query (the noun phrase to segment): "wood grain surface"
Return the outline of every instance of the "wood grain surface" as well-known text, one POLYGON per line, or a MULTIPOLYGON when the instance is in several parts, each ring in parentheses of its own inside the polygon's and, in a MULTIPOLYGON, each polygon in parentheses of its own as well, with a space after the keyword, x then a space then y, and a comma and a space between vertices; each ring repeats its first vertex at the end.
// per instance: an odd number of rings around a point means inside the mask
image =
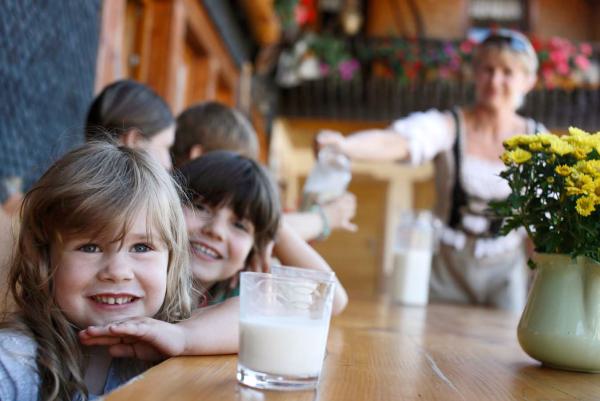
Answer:
POLYGON ((352 301, 346 312, 332 320, 326 357, 320 385, 317 391, 299 392, 278 392, 254 390, 238 384, 235 379, 237 356, 197 357, 180 357, 170 359, 148 371, 144 375, 107 396, 105 401, 134 400, 221 400, 270 401, 428 400, 600 400, 600 375, 567 372, 546 368, 530 358, 520 349, 516 336, 517 316, 504 312, 480 308, 442 305, 431 305, 426 308, 406 307, 393 304, 384 299, 365 298, 352 301))

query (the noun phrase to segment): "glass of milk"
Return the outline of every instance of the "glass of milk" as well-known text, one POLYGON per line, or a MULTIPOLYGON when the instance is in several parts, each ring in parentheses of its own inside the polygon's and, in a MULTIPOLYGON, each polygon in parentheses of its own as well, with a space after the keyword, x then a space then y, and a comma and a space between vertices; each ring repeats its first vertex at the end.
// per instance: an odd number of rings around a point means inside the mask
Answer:
POLYGON ((335 273, 332 271, 322 271, 304 268, 294 267, 290 266, 278 265, 275 264, 271 266, 271 274, 292 277, 300 277, 319 280, 324 280, 328 281, 335 280, 335 273))
POLYGON ((330 278, 307 277, 253 272, 242 272, 240 284, 240 347, 238 361, 237 378, 240 383, 254 388, 276 390, 300 390, 317 388, 325 353, 335 282, 330 278))
POLYGON ((400 220, 397 228, 394 251, 394 257, 392 277, 389 281, 391 295, 394 301, 402 304, 422 306, 428 304, 429 280, 433 253, 436 247, 436 229, 437 221, 429 211, 404 211, 400 216, 400 220))

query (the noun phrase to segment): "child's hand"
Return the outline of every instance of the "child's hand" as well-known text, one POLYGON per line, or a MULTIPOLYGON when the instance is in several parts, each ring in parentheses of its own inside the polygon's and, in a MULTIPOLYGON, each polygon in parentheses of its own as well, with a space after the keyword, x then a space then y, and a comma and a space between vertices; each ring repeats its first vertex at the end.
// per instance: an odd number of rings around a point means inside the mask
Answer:
MULTIPOLYGON (((255 256, 250 262, 250 271, 261 272, 270 272, 270 264, 274 246, 276 242, 272 241, 267 244, 265 248, 261 254, 255 256)), ((235 289, 235 286, 231 287, 235 289)))
POLYGON ((110 353, 114 357, 132 357, 144 360, 160 360, 166 357, 177 356, 184 352, 186 344, 184 331, 179 326, 150 318, 142 317, 108 324, 104 326, 91 326, 79 332, 79 337, 82 344, 87 345, 107 345, 110 353))
POLYGON ((356 232, 358 228, 351 220, 355 217, 356 211, 356 196, 349 192, 346 192, 345 194, 327 203, 322 205, 323 210, 327 218, 331 230, 340 229, 352 232, 356 232))

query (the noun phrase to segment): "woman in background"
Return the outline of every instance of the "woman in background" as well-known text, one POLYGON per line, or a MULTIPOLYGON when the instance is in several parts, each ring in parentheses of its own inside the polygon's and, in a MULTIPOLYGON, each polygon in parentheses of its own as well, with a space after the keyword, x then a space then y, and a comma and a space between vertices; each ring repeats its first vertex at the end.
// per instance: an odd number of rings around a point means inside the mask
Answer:
POLYGON ((503 141, 516 134, 546 131, 542 125, 517 113, 525 96, 535 85, 538 62, 536 54, 528 38, 517 32, 503 29, 490 32, 477 48, 473 61, 475 84, 475 103, 468 107, 458 107, 448 111, 431 110, 412 114, 395 122, 388 128, 362 131, 346 137, 334 132, 324 132, 317 137, 317 146, 333 146, 352 159, 408 161, 414 165, 434 160, 436 172, 437 203, 435 211, 444 224, 439 252, 434 258, 430 282, 430 298, 434 300, 485 305, 521 312, 525 304, 527 272, 523 233, 514 231, 506 236, 499 236, 500 222, 488 213, 488 201, 506 198, 510 192, 509 186, 499 175, 505 165, 498 159, 503 150, 503 141))

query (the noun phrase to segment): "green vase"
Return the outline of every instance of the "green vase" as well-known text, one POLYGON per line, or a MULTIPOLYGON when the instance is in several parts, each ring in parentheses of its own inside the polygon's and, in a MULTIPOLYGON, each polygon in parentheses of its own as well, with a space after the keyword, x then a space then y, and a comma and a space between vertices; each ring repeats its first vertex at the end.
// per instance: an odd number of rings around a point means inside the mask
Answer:
POLYGON ((600 264, 586 257, 578 257, 574 259, 562 254, 539 254, 534 257, 536 265, 536 275, 522 316, 518 328, 518 338, 521 346, 528 355, 548 366, 561 369, 588 372, 600 372, 600 264))

